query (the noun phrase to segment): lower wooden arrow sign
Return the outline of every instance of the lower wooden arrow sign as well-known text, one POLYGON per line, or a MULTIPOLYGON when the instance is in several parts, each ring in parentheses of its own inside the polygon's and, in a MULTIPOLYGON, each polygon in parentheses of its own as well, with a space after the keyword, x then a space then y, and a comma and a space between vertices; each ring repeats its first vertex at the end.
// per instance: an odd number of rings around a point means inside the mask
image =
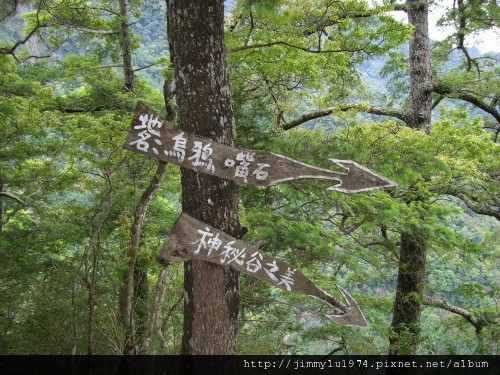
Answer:
POLYGON ((339 311, 339 314, 325 315, 333 322, 344 325, 367 326, 366 320, 356 301, 343 288, 337 286, 346 303, 338 300, 318 287, 299 270, 278 259, 271 256, 225 233, 186 214, 182 213, 177 220, 162 248, 158 257, 158 261, 163 264, 182 262, 191 259, 198 259, 230 267, 289 292, 308 295, 319 299, 339 311))
POLYGON ((310 178, 336 181, 335 185, 329 187, 328 190, 335 190, 347 193, 359 192, 395 186, 396 184, 353 161, 347 160, 329 159, 347 172, 339 172, 309 165, 281 155, 266 151, 246 150, 228 146, 214 141, 210 139, 188 134, 181 130, 175 128, 165 120, 161 119, 143 103, 139 102, 126 140, 123 147, 129 150, 153 157, 163 161, 173 163, 185 168, 235 181, 236 183, 260 186, 268 186, 287 181, 310 178))

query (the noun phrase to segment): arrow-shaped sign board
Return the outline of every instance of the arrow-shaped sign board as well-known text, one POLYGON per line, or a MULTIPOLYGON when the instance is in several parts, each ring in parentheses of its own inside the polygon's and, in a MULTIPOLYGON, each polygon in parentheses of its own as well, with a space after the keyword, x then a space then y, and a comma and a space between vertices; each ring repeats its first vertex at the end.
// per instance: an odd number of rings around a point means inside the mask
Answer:
POLYGON ((339 172, 309 165, 281 155, 266 151, 246 150, 228 146, 209 139, 190 134, 175 128, 165 120, 161 119, 143 103, 139 102, 124 146, 126 149, 153 157, 160 160, 178 165, 185 168, 235 181, 236 183, 263 186, 270 186, 281 182, 309 178, 337 181, 336 185, 331 186, 327 190, 335 190, 348 193, 365 191, 395 186, 395 183, 375 173, 353 161, 345 160, 329 159, 347 171, 339 172))
POLYGON ((256 248, 249 245, 186 214, 182 213, 177 220, 168 237, 164 243, 158 258, 159 262, 166 265, 191 259, 203 260, 224 266, 228 266, 277 287, 289 292, 308 295, 322 300, 340 313, 326 316, 337 324, 347 325, 368 326, 363 314, 356 302, 343 288, 337 286, 346 303, 341 302, 318 287, 299 270, 278 259, 271 256, 256 248))

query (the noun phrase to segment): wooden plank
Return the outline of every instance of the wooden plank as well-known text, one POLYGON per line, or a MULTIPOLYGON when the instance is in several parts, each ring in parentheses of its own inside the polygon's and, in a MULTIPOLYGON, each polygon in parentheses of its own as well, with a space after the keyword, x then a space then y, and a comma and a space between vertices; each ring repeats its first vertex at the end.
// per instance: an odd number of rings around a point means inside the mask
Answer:
POLYGON ((318 287, 298 269, 251 246, 221 231, 186 214, 182 213, 177 220, 170 234, 163 245, 157 260, 164 265, 194 259, 202 260, 225 266, 229 266, 237 270, 288 292, 308 295, 320 299, 341 313, 326 316, 337 324, 349 325, 368 326, 364 316, 354 299, 342 288, 337 286, 347 303, 341 302, 318 287))
POLYGON ((281 155, 266 151, 248 150, 227 146, 206 138, 189 134, 179 129, 174 128, 170 123, 160 118, 144 104, 139 102, 126 140, 123 148, 136 152, 195 171, 209 174, 234 181, 239 184, 246 184, 258 186, 268 186, 283 182, 300 179, 311 178, 336 181, 336 185, 331 186, 327 190, 335 190, 348 193, 359 192, 395 186, 396 184, 353 161, 347 160, 329 159, 348 172, 340 172, 312 166, 281 155))

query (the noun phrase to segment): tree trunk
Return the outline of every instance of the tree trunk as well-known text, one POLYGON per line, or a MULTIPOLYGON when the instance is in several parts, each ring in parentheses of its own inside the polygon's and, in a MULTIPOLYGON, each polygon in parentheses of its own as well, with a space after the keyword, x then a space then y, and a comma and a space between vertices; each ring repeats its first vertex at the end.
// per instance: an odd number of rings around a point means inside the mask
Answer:
POLYGON ((131 92, 135 92, 135 79, 133 67, 132 62, 132 46, 131 39, 129 31, 128 21, 127 0, 119 0, 120 16, 120 28, 121 44, 123 64, 124 78, 124 84, 123 86, 124 90, 131 92))
POLYGON ((156 191, 159 187, 165 175, 167 164, 160 161, 155 174, 150 181, 148 186, 143 193, 135 209, 133 222, 129 239, 129 247, 127 255, 128 259, 128 268, 122 279, 122 286, 120 290, 120 308, 122 320, 125 330, 125 336, 124 354, 127 355, 135 354, 136 340, 136 326, 134 316, 135 306, 137 303, 144 304, 147 297, 147 273, 141 267, 137 265, 137 257, 140 250, 140 241, 142 229, 142 225, 146 215, 148 207, 156 191), (133 294, 135 285, 135 297, 133 294))
MULTIPOLYGON (((2 235, 3 231, 3 198, 1 194, 0 195, 0 236, 2 235)), ((3 191, 4 186, 3 182, 0 181, 0 193, 4 192, 3 191)))
POLYGON ((394 303, 389 350, 389 354, 411 355, 416 353, 419 338, 420 328, 420 318, 422 306, 422 298, 424 291, 424 284, 426 260, 426 245, 425 238, 418 236, 413 233, 402 233, 401 238, 399 266, 396 294, 394 303))
MULTIPOLYGON (((135 354, 137 346, 140 351, 148 350, 150 338, 148 312, 146 307, 149 289, 148 284, 148 277, 146 267, 137 263, 137 259, 140 248, 140 242, 142 230, 142 225, 145 218, 149 204, 164 178, 167 166, 165 162, 159 161, 155 174, 151 179, 149 184, 144 191, 135 209, 133 222, 129 239, 129 248, 127 253, 128 261, 128 268, 122 279, 122 285, 120 291, 120 308, 122 321, 125 331, 124 354, 127 355, 135 354), (135 315, 137 306, 139 308, 137 320, 135 315), (148 344, 144 344, 147 340, 148 344)), ((174 95, 172 88, 172 79, 166 79, 164 85, 164 100, 167 112, 166 120, 174 124, 176 117, 176 110, 172 103, 174 95)), ((162 272, 165 278, 165 282, 161 285, 166 288, 166 274, 162 272)), ((154 305, 154 308, 161 309, 161 304, 159 305, 154 305)))
POLYGON ((166 289, 168 281, 168 267, 163 267, 160 271, 158 276, 153 299, 149 308, 147 326, 146 324, 144 337, 138 350, 138 354, 143 355, 147 354, 152 338, 154 334, 161 335, 161 328, 159 325, 163 303, 165 299, 166 289))
MULTIPOLYGON (((399 267, 396 294, 394 304, 389 347, 389 354, 416 354, 420 330, 420 318, 424 288, 426 261, 426 235, 415 228, 414 230, 405 232, 401 235, 399 267)), ((432 104, 432 77, 428 31, 428 0, 407 0, 408 19, 414 28, 410 45, 410 59, 409 63, 410 81, 410 93, 408 106, 406 112, 407 125, 411 128, 420 129, 428 132, 430 128, 432 104)))
POLYGON ((431 120, 433 83, 430 56, 430 51, 428 29, 428 0, 407 0, 407 7, 408 19, 413 28, 412 38, 410 42, 409 51, 410 94, 408 106, 406 112, 406 120, 408 127, 416 129, 422 129, 429 133, 431 120))
MULTIPOLYGON (((233 114, 224 41, 224 8, 222 0, 195 0, 191 1, 167 0, 167 21, 170 50, 173 57, 178 109, 179 124, 181 129, 190 133, 200 135, 230 146, 234 144, 233 114)), ((235 343, 239 305, 239 273, 233 269, 193 260, 185 263, 184 335, 182 345, 182 354, 234 354, 235 343)), ((184 212, 233 236, 239 238, 243 235, 238 216, 238 189, 235 183, 212 176, 182 169, 182 206, 184 212)))
MULTIPOLYGON (((87 355, 93 355, 94 346, 95 320, 95 291, 98 257, 97 248, 101 229, 103 224, 107 217, 112 202, 111 195, 111 186, 109 189, 101 200, 96 210, 95 216, 100 215, 98 222, 94 225, 91 219, 91 224, 93 228, 89 241, 85 248, 83 257, 84 269, 85 274, 83 278, 88 291, 88 308, 89 314, 87 338, 87 355), (91 263, 91 255, 92 257, 92 266, 91 263)), ((74 350, 76 351, 76 341, 74 350)))

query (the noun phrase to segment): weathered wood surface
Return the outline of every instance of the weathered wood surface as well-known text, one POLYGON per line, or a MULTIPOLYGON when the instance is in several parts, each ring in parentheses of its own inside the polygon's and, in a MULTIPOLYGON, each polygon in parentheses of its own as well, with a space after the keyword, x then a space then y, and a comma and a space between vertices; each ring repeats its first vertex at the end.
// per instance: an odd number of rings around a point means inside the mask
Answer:
POLYGON ((395 183, 373 172, 354 161, 333 159, 329 159, 348 172, 339 172, 312 166, 281 155, 265 151, 239 149, 221 144, 207 138, 192 135, 174 127, 165 120, 161 119, 143 103, 139 102, 126 140, 123 148, 196 171, 213 175, 234 181, 239 184, 245 184, 261 186, 268 186, 287 181, 300 179, 311 178, 338 181, 336 185, 329 187, 328 190, 335 190, 348 193, 365 191, 395 186, 395 183))
POLYGON ((186 214, 182 213, 177 220, 169 236, 164 243, 157 261, 165 265, 178 262, 183 262, 190 259, 198 259, 233 268, 267 283, 292 293, 305 294, 320 299, 342 313, 335 315, 326 315, 329 319, 338 324, 347 325, 367 326, 367 323, 355 300, 342 287, 336 286, 346 301, 346 305, 319 288, 298 269, 251 246, 186 214))

